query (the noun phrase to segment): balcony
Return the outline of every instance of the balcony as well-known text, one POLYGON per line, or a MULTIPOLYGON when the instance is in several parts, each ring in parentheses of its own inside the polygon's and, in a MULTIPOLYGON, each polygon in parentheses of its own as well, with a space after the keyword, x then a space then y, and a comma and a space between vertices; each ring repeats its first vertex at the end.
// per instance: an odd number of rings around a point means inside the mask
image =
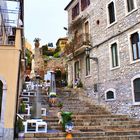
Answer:
POLYGON ((84 15, 79 15, 76 19, 72 20, 70 24, 69 23, 68 32, 71 33, 76 29, 76 30, 80 28, 82 28, 83 25, 86 20, 88 19, 89 15, 88 14, 86 15, 82 16, 84 15))
POLYGON ((86 50, 84 49, 88 46, 86 45, 89 45, 91 41, 91 37, 89 33, 84 33, 80 34, 74 37, 69 43, 66 47, 65 51, 69 58, 70 56, 71 58, 80 54, 86 50))
POLYGON ((74 46, 75 50, 74 48, 75 51, 82 47, 84 45, 86 45, 90 43, 91 39, 90 34, 88 33, 83 33, 75 37, 74 38, 74 46))
POLYGON ((0 45, 9 45, 14 46, 15 44, 15 38, 16 32, 16 28, 11 26, 0 26, 1 33, 0 36, 0 45))

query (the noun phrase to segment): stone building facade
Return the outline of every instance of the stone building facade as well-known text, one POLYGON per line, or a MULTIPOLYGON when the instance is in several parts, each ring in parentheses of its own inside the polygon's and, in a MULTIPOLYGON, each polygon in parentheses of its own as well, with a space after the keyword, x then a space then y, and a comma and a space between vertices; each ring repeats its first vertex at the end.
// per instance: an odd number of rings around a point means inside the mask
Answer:
POLYGON ((127 114, 133 117, 140 118, 140 111, 139 113, 140 105, 140 0, 104 0, 100 1, 96 0, 76 0, 70 2, 65 8, 68 12, 69 39, 71 42, 72 38, 76 40, 73 57, 71 52, 68 56, 69 59, 68 64, 68 83, 74 85, 75 78, 80 78, 86 91, 87 96, 88 96, 96 102, 94 103, 105 105, 111 112, 119 114, 127 114), (80 40, 84 34, 87 35, 88 33, 88 38, 83 39, 81 44, 79 44, 80 40), (88 46, 90 52, 89 56, 85 54, 85 50, 88 46))

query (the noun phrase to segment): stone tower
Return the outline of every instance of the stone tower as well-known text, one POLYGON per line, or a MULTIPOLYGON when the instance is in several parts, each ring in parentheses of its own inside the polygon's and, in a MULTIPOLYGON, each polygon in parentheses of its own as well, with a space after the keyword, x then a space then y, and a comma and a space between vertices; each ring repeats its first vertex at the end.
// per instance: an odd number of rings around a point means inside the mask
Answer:
POLYGON ((36 74, 41 76, 43 79, 44 75, 44 61, 42 55, 42 51, 40 47, 39 49, 40 43, 39 41, 41 40, 39 38, 35 38, 34 40, 35 44, 34 42, 35 47, 34 52, 34 62, 35 66, 34 64, 34 70, 36 74))

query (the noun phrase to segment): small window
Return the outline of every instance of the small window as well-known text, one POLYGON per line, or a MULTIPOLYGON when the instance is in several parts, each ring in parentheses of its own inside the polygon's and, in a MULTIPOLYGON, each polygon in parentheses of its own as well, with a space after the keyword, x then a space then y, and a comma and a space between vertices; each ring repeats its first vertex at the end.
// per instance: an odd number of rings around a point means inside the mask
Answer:
POLYGON ((77 3, 72 9, 72 20, 77 16, 79 15, 79 3, 77 3))
POLYGON ((90 4, 90 0, 81 0, 81 11, 82 11, 87 8, 90 4))
POLYGON ((118 56, 117 43, 113 43, 111 46, 111 58, 112 64, 112 68, 117 67, 119 65, 118 62, 118 56))
POLYGON ((132 34, 130 38, 132 50, 133 61, 134 60, 140 59, 140 38, 139 40, 140 36, 137 31, 136 33, 132 34))
POLYGON ((134 92, 134 101, 136 102, 140 102, 140 78, 138 78, 133 81, 133 85, 134 89, 133 88, 134 92))
POLYGON ((79 61, 76 61, 74 65, 75 73, 75 80, 80 78, 80 66, 79 61))
POLYGON ((89 42, 90 41, 89 34, 89 22, 87 20, 84 25, 85 36, 84 40, 85 42, 89 42))
POLYGON ((30 96, 35 96, 35 93, 34 92, 30 92, 30 96))
POLYGON ((108 3, 108 8, 109 18, 109 22, 110 24, 114 22, 115 22, 115 8, 113 0, 109 5, 108 3))
POLYGON ((28 98, 24 97, 22 99, 23 102, 29 102, 29 98, 27 97, 28 98))
POLYGON ((105 95, 106 100, 115 100, 116 96, 115 98, 115 92, 112 90, 108 90, 105 95))
POLYGON ((23 92, 22 94, 26 96, 28 96, 28 92, 23 92))
POLYGON ((86 76, 90 75, 90 60, 88 55, 86 58, 86 76))
POLYGON ((126 0, 127 2, 127 11, 130 12, 135 9, 135 7, 134 0, 126 0))

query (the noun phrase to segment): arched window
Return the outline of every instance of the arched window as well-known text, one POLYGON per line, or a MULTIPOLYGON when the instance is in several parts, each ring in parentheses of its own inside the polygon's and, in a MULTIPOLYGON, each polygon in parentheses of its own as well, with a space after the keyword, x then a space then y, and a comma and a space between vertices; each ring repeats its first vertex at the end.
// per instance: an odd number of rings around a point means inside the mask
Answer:
POLYGON ((1 80, 0 83, 0 116, 1 118, 1 113, 2 105, 2 101, 3 89, 3 84, 1 80))
POLYGON ((115 100, 116 99, 115 90, 113 89, 108 89, 105 93, 105 99, 106 101, 115 100))
POLYGON ((140 78, 136 78, 133 82, 133 86, 134 94, 134 101, 136 102, 140 102, 140 78))

